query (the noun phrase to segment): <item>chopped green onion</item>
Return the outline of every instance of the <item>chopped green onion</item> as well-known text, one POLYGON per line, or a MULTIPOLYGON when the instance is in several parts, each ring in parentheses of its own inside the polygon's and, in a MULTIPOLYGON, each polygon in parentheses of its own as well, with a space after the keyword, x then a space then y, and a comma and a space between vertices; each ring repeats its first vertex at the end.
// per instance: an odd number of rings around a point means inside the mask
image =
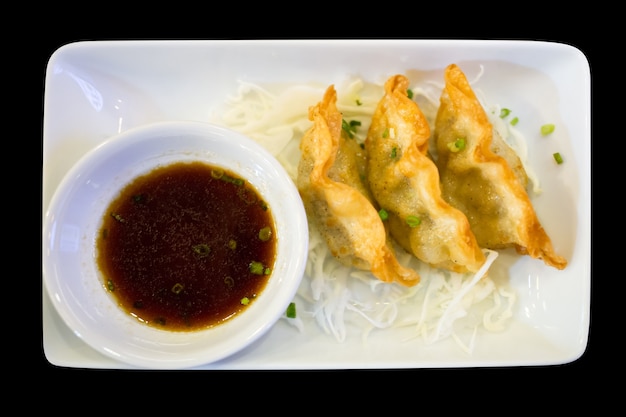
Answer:
MULTIPOLYGON (((237 190, 237 194, 239 198, 245 202, 245 203, 250 205, 255 203, 258 201, 256 193, 251 189, 247 187, 238 187, 237 190)), ((240 184, 235 184, 238 185, 242 185, 240 184)))
POLYGON ((181 283, 177 283, 172 287, 171 291, 175 294, 177 294, 181 293, 184 288, 184 287, 181 283))
POLYGON ((270 227, 269 226, 261 228, 258 235, 260 240, 265 242, 269 240, 271 238, 272 232, 270 227))
POLYGON ((500 112, 500 118, 504 118, 508 116, 511 112, 511 110, 507 108, 502 108, 500 112))
POLYGON ((407 95, 409 99, 412 99, 414 95, 413 91, 411 89, 407 89, 407 95))
POLYGON ((391 151, 390 157, 393 159, 395 159, 397 156, 397 147, 393 147, 391 151))
POLYGON ((544 135, 544 136, 552 133, 555 129, 555 125, 553 124, 545 124, 541 126, 540 130, 542 135, 544 135))
POLYGON ((388 138, 389 136, 389 128, 385 128, 385 129, 382 135, 383 138, 388 138))
POLYGON ((237 246, 237 242, 233 239, 230 239, 227 246, 228 246, 229 249, 235 250, 237 246))
POLYGON ((109 279, 107 282, 107 289, 112 292, 115 291, 115 286, 112 280, 109 279))
POLYGON ((352 120, 348 122, 344 119, 342 119, 342 130, 344 130, 347 134, 349 138, 353 138, 355 133, 356 133, 356 127, 361 126, 361 122, 357 120, 352 120))
POLYGON ((262 263, 257 261, 252 261, 249 265, 249 271, 254 274, 259 275, 263 275, 265 271, 262 263))
POLYGON ((458 138, 453 142, 448 143, 447 145, 448 149, 452 152, 458 152, 464 149, 466 145, 466 141, 462 138, 458 138))
POLYGON ((557 152, 553 154, 554 159, 558 165, 563 163, 563 159, 560 153, 558 152, 557 152))
POLYGON ((343 118, 342 121, 342 130, 345 131, 349 138, 353 138, 353 132, 352 132, 349 124, 343 118))
POLYGON ((293 302, 291 302, 288 306, 286 310, 286 316, 289 318, 296 318, 296 304, 293 302))
POLYGON ((232 277, 228 276, 224 278, 224 283, 225 283, 227 287, 232 288, 234 285, 234 279, 232 277))
POLYGON ((406 221, 409 226, 409 227, 414 228, 420 225, 421 224, 421 220, 420 217, 413 215, 409 215, 406 219, 406 221))
POLYGON ((192 248, 193 251, 195 256, 200 258, 208 256, 210 252, 210 247, 206 244, 202 243, 204 244, 201 244, 193 245, 192 248))
POLYGON ((381 208, 378 212, 379 215, 382 221, 383 221, 387 220, 389 216, 387 211, 386 210, 381 208))
POLYGON ((244 180, 240 178, 234 177, 226 174, 223 170, 219 169, 213 169, 211 172, 211 176, 216 179, 220 179, 226 182, 229 182, 235 185, 240 186, 244 184, 244 180))
POLYGON ((514 117, 510 122, 511 125, 514 126, 519 122, 519 118, 518 117, 514 117))
POLYGON ((115 213, 110 213, 113 218, 117 221, 121 223, 124 223, 125 221, 119 214, 115 213))
POLYGON ((362 102, 358 97, 355 101, 357 106, 361 106, 362 104, 362 102))
POLYGON ((251 300, 247 297, 243 297, 240 301, 241 304, 244 305, 248 305, 250 301, 251 300))

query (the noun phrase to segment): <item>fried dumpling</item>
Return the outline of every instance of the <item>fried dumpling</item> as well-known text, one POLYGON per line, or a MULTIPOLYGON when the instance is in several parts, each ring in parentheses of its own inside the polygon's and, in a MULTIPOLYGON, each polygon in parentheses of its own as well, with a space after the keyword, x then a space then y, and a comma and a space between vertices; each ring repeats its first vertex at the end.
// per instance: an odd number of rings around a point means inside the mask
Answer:
POLYGON ((369 271, 380 280, 386 282, 396 282, 406 286, 413 286, 421 280, 417 272, 399 264, 388 238, 388 234, 376 209, 368 197, 369 191, 363 181, 359 168, 363 169, 364 161, 363 151, 354 139, 345 139, 342 133, 342 116, 336 106, 337 94, 332 84, 326 91, 322 101, 309 109, 309 119, 314 123, 304 135, 300 144, 301 156, 298 167, 297 184, 308 215, 313 220, 324 237, 333 256, 346 265, 369 271))
POLYGON ((371 191, 380 207, 387 211, 390 233, 404 249, 431 266, 458 272, 477 272, 485 260, 485 255, 477 243, 466 217, 461 211, 453 207, 442 198, 437 167, 427 154, 430 128, 424 115, 416 103, 407 96, 409 81, 404 75, 395 75, 386 80, 384 95, 375 109, 365 143, 367 154, 367 177, 371 191))
POLYGON ((513 151, 497 133, 461 69, 454 63, 445 69, 445 85, 440 98, 440 106, 436 115, 434 137, 438 156, 437 163, 441 174, 443 196, 451 204, 465 213, 478 242, 483 247, 491 249, 514 247, 518 253, 541 259, 547 264, 558 269, 564 269, 567 264, 566 259, 556 254, 550 239, 538 219, 526 190, 526 176, 521 163, 513 151))

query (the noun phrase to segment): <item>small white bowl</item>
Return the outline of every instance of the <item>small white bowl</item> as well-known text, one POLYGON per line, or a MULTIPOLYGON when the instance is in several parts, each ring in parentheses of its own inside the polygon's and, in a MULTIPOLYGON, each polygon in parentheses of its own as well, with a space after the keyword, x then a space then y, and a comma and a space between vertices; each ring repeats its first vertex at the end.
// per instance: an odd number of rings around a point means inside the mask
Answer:
POLYGON ((247 137, 231 130, 201 122, 162 122, 132 129, 111 138, 89 152, 66 174, 56 191, 45 214, 43 228, 43 279, 52 303, 62 318, 75 334, 96 350, 112 358, 141 368, 164 369, 182 369, 217 361, 243 349, 269 330, 284 313, 295 294, 303 276, 308 250, 308 232, 306 215, 296 187, 285 170, 269 152, 247 137), (220 324, 205 330, 182 332, 162 330, 142 323, 120 308, 103 287, 96 260, 96 238, 104 211, 118 192, 134 178, 164 164, 179 161, 202 161, 229 169, 249 181, 269 204, 275 220, 277 244, 274 268, 267 284, 258 297, 243 312, 220 324))

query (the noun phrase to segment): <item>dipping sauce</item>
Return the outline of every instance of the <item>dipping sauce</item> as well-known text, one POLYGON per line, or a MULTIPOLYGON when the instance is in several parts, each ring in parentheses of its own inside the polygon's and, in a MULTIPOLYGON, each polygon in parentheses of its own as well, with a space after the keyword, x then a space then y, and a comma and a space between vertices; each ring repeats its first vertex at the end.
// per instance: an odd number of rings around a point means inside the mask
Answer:
POLYGON ((200 162, 179 162, 161 167, 135 179, 124 187, 105 212, 96 245, 98 266, 102 274, 104 288, 114 296, 121 307, 142 322, 158 328, 174 331, 194 331, 217 325, 242 312, 263 290, 273 269, 276 249, 275 226, 271 211, 256 189, 244 179, 232 172, 219 167, 200 162))

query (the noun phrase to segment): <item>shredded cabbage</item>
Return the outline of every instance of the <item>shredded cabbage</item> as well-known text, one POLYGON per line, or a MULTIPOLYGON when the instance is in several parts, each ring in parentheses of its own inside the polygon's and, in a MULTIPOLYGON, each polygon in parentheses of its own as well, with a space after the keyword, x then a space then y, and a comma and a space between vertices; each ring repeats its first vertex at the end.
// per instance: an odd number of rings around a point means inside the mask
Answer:
MULTIPOLYGON (((476 274, 461 274, 431 268, 401 249, 396 251, 400 263, 415 269, 422 277, 421 282, 413 287, 384 283, 368 272, 344 266, 332 256, 324 240, 311 221, 309 251, 303 279, 296 295, 297 318, 283 318, 301 332, 308 330, 307 324, 314 323, 316 328, 341 343, 350 338, 361 336, 365 340, 371 332, 387 329, 409 329, 410 338, 420 338, 428 344, 451 337, 464 352, 471 354, 478 332, 482 329, 492 332, 503 331, 513 314, 516 296, 510 289, 497 285, 486 273, 498 256, 497 251, 485 250, 486 262, 476 274)), ((269 150, 285 168, 295 182, 300 155, 299 144, 304 132, 312 125, 307 116, 309 107, 319 102, 327 86, 308 84, 274 86, 272 93, 270 87, 241 81, 237 93, 226 102, 224 108, 212 114, 209 120, 244 133, 269 150)), ((383 85, 352 78, 336 85, 338 97, 337 106, 346 120, 361 121, 356 140, 364 141, 375 108, 384 91, 383 85)), ((433 127, 442 86, 431 81, 411 86, 414 98, 433 127)), ((524 157, 524 138, 517 132, 511 133, 505 124, 494 124, 506 138, 514 137, 517 151, 524 157)))

